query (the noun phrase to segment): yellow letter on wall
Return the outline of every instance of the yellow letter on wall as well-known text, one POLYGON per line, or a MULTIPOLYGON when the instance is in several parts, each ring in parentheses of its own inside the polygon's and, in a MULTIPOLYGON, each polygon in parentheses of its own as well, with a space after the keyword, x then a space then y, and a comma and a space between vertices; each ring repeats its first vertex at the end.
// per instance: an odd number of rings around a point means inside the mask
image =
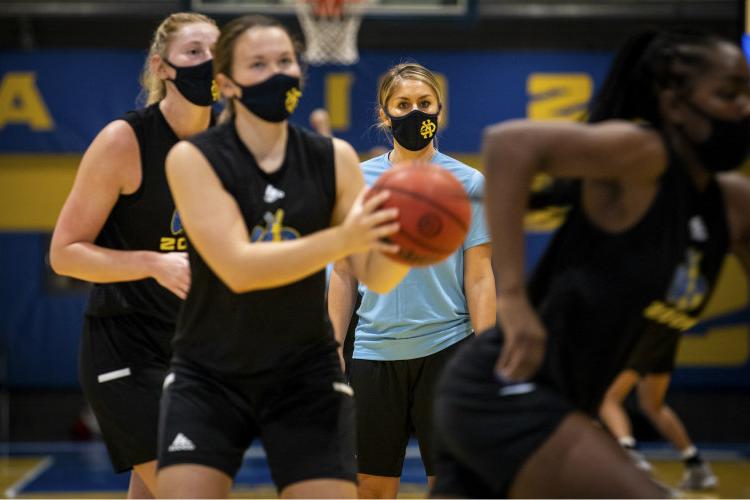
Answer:
POLYGON ((329 113, 331 128, 337 131, 343 131, 348 130, 351 124, 350 112, 351 108, 350 97, 350 91, 353 80, 353 74, 344 72, 342 73, 331 73, 325 76, 325 106, 329 113))
POLYGON ((0 130, 8 124, 24 124, 36 131, 47 131, 53 129, 54 125, 50 114, 35 83, 35 74, 28 72, 10 72, 5 74, 0 86, 0 130))
POLYGON ((575 119, 581 117, 592 95, 593 89, 593 82, 589 74, 569 73, 532 73, 527 80, 527 92, 529 99, 527 110, 527 116, 531 119, 575 119))

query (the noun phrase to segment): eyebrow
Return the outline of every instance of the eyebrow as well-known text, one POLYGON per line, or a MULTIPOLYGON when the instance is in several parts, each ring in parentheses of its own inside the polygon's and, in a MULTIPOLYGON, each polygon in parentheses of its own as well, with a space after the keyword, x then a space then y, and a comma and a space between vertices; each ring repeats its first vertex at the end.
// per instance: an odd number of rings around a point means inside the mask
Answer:
MULTIPOLYGON (((433 98, 436 97, 431 94, 427 94, 417 97, 417 99, 433 98)), ((410 98, 403 96, 396 96, 396 99, 404 100, 408 100, 410 98)))

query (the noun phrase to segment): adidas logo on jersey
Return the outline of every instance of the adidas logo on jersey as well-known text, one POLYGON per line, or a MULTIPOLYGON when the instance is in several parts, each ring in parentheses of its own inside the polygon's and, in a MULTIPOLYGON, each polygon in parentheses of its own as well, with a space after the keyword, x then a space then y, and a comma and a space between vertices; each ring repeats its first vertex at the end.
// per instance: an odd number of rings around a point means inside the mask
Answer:
POLYGON ((689 221, 689 225, 691 237, 692 240, 702 242, 708 240, 708 233, 707 229, 703 220, 700 216, 693 216, 689 221))
POLYGON ((195 450, 195 446, 193 442, 182 433, 178 433, 174 440, 168 449, 169 452, 186 451, 190 451, 195 450))
POLYGON ((264 196, 264 201, 270 204, 275 202, 285 197, 285 193, 282 191, 269 184, 268 184, 265 191, 264 196))

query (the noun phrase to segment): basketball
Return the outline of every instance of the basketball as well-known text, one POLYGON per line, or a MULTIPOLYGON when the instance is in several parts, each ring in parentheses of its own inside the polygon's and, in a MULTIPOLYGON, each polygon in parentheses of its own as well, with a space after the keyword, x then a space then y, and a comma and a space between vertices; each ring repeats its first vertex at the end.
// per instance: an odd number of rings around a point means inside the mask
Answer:
POLYGON ((390 237, 390 241, 400 246, 400 251, 396 254, 385 254, 390 258, 399 262, 418 267, 428 266, 440 262, 452 254, 460 247, 466 236, 471 220, 471 205, 464 187, 451 173, 437 165, 426 162, 408 161, 394 164, 391 169, 381 176, 368 193, 368 197, 386 189, 390 191, 390 195, 381 208, 398 207, 399 213, 400 231, 390 237))

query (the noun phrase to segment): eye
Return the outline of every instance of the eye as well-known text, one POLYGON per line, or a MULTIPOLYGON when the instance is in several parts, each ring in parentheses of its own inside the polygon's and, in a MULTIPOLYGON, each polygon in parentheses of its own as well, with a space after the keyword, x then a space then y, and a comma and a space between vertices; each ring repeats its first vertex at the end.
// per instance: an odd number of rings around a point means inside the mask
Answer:
POLYGON ((422 108, 429 108, 432 104, 430 101, 424 100, 420 102, 419 106, 422 108))
POLYGON ((284 57, 279 61, 280 65, 284 66, 288 66, 292 64, 293 62, 292 58, 288 57, 284 57))
POLYGON ((410 107, 409 103, 405 101, 402 101, 398 103, 397 106, 399 109, 406 109, 410 108, 410 107))
POLYGON ((252 63, 250 67, 253 69, 261 69, 265 67, 265 62, 260 61, 256 61, 252 63))

